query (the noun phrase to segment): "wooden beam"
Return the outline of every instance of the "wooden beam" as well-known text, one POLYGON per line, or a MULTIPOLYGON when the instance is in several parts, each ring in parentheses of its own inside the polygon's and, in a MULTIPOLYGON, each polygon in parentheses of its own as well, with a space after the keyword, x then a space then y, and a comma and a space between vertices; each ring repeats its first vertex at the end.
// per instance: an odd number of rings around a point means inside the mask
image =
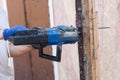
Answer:
POLYGON ((83 26, 83 39, 84 43, 83 41, 84 47, 84 52, 85 58, 84 56, 85 64, 85 68, 84 66, 85 70, 85 79, 83 80, 95 80, 96 75, 95 71, 96 73, 96 69, 95 64, 96 64, 95 59, 95 53, 94 49, 95 51, 94 47, 95 49, 94 45, 95 47, 94 42, 94 37, 95 39, 94 32, 94 24, 93 9, 93 1, 91 0, 82 0, 82 13, 85 19, 84 19, 82 24, 83 26))
MULTIPOLYGON (((7 0, 8 11, 10 26, 19 25, 23 25, 28 27, 29 28, 37 27, 41 27, 45 28, 50 27, 49 19, 48 6, 48 0, 12 0, 14 1, 7 0)), ((30 54, 28 54, 15 58, 14 57, 15 67, 15 76, 16 80, 49 80, 47 79, 52 80, 54 80, 53 65, 51 61, 44 59, 39 57, 38 50, 33 50, 35 51, 30 52, 30 54)), ((45 52, 51 54, 51 48, 47 48, 46 47, 45 52)))

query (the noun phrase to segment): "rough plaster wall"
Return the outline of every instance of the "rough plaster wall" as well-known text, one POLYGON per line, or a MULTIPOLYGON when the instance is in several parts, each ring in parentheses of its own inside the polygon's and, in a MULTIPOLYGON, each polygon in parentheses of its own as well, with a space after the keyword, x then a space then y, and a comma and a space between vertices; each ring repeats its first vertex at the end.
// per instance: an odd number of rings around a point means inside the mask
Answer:
MULTIPOLYGON (((77 44, 74 45, 72 44, 68 45, 64 45, 62 48, 62 56, 61 61, 62 62, 58 63, 59 67, 59 79, 62 80, 79 80, 79 64, 78 53, 77 46, 78 48, 77 44)), ((53 5, 54 11, 53 9, 54 15, 55 26, 59 25, 63 24, 61 25, 66 25, 70 26, 71 25, 75 26, 75 11, 76 13, 75 8, 75 0, 53 0, 53 5)))
POLYGON ((99 40, 99 48, 97 56, 97 79, 95 80, 120 80, 120 73, 119 75, 120 71, 120 45, 119 47, 120 43, 120 19, 119 21, 120 17, 120 13, 118 13, 118 10, 120 11, 120 7, 119 10, 118 7, 120 0, 93 0, 95 1, 95 5, 94 7, 98 14, 97 16, 98 18, 97 25, 98 23, 97 27, 98 25, 98 30, 99 36, 98 34, 99 40), (111 28, 100 29, 101 26, 101 28, 104 27, 109 27, 111 28))

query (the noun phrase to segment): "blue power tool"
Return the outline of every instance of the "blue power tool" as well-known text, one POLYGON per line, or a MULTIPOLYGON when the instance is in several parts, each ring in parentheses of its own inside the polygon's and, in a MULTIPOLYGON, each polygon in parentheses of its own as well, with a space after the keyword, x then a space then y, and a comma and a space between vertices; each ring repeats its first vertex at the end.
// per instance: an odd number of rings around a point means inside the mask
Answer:
POLYGON ((46 29, 39 27, 35 27, 32 29, 21 31, 16 32, 16 34, 12 36, 10 36, 8 40, 14 44, 15 45, 22 45, 31 44, 34 48, 39 49, 39 56, 43 58, 45 58, 51 60, 60 62, 61 58, 61 48, 62 44, 72 44, 77 42, 78 40, 78 33, 77 28, 71 26, 71 27, 66 26, 62 25, 59 26, 51 28, 44 28, 46 29), (46 54, 43 53, 43 48, 47 46, 51 46, 53 45, 57 45, 57 51, 56 56, 53 56, 46 54))

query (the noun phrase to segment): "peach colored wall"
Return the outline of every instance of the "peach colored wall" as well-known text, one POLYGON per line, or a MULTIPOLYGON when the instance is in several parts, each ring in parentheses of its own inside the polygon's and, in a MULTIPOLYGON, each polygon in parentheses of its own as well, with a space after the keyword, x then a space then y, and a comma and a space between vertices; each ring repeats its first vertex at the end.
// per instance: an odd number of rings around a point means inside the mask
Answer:
POLYGON ((120 13, 117 12, 120 11, 120 7, 119 9, 118 7, 120 0, 93 0, 95 1, 94 10, 95 11, 97 11, 98 15, 97 14, 98 20, 97 22, 98 30, 99 36, 98 34, 99 40, 99 45, 97 57, 97 79, 95 80, 119 80, 120 78, 120 73, 119 75, 120 69, 120 45, 119 47, 120 43, 120 13), (101 27, 108 27, 110 28, 103 29, 99 29, 101 27))
MULTIPOLYGON (((62 48, 62 56, 61 61, 62 62, 58 63, 59 67, 59 79, 62 80, 80 80, 79 73, 79 64, 78 53, 77 46, 78 48, 77 44, 73 45, 74 44, 70 44, 68 45, 64 45, 62 48)), ((71 25, 75 26, 75 11, 76 13, 75 8, 75 0, 53 0, 53 7, 55 26, 59 25, 63 24, 61 25, 65 25, 69 26, 71 25)))

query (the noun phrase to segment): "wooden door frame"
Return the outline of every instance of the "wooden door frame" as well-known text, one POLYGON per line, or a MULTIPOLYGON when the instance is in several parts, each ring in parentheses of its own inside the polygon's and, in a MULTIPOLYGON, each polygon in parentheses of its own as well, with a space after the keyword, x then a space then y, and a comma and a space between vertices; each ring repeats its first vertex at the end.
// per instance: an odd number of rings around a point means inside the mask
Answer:
MULTIPOLYGON (((28 26, 30 28, 37 26, 39 27, 40 26, 40 27, 44 27, 45 28, 51 26, 49 24, 48 2, 47 2, 48 0, 42 0, 42 1, 41 0, 37 2, 37 0, 35 0, 33 1, 33 0, 17 0, 18 1, 14 0, 11 2, 11 1, 9 1, 9 0, 7 1, 7 6, 8 6, 8 15, 9 15, 8 17, 9 17, 10 26, 15 26, 15 25, 24 25, 24 26, 28 26), (44 10, 43 11, 40 10, 43 9, 44 6, 44 10), (39 10, 35 10, 36 8, 39 9, 39 10), (38 11, 38 13, 35 12, 35 11, 38 11), (39 10, 42 12, 39 12, 39 10), (29 11, 32 11, 32 12, 29 12, 29 11), (39 15, 38 13, 40 13, 39 15), (35 13, 36 15, 34 15, 35 13), (34 21, 33 19, 35 19, 34 21), (43 20, 44 22, 42 22, 43 20), (41 9, 38 8, 41 8, 41 9), (33 15, 31 16, 31 15, 33 15), (36 18, 38 18, 36 19, 36 18), (39 22, 39 21, 41 21, 39 22), (41 2, 40 1, 41 1, 41 2), (40 4, 39 4, 40 3, 40 4), (45 4, 44 4, 45 3, 45 4), (30 7, 29 7, 30 6, 30 7), (33 9, 34 9, 34 10, 33 9), (27 10, 27 11, 26 11, 27 10), (40 19, 40 20, 39 20, 40 19), (31 20, 32 20, 32 21, 31 20), (37 22, 37 23, 36 22, 37 22)), ((35 50, 29 53, 30 53, 16 58, 14 58, 14 63, 15 63, 15 75, 17 80, 37 80, 40 79, 43 80, 44 79, 44 80, 47 80, 48 78, 52 80, 54 79, 54 74, 53 74, 53 65, 52 65, 52 62, 48 60, 45 59, 39 58, 38 51, 37 50, 35 50), (25 70, 24 70, 25 69, 25 70)), ((47 50, 48 51, 48 50, 47 50)), ((49 53, 50 53, 50 52, 49 53)))
POLYGON ((98 43, 96 43, 98 39, 97 37, 97 33, 96 29, 97 31, 96 20, 96 13, 95 13, 93 8, 94 2, 94 0, 77 0, 75 1, 80 3, 81 4, 75 3, 79 6, 77 7, 75 8, 77 8, 76 11, 79 12, 80 18, 79 18, 81 22, 81 26, 78 27, 81 29, 79 29, 81 32, 80 37, 81 39, 79 41, 79 47, 78 45, 79 52, 80 72, 83 72, 81 73, 80 74, 80 79, 83 80, 96 80, 96 57, 97 47, 98 43))

